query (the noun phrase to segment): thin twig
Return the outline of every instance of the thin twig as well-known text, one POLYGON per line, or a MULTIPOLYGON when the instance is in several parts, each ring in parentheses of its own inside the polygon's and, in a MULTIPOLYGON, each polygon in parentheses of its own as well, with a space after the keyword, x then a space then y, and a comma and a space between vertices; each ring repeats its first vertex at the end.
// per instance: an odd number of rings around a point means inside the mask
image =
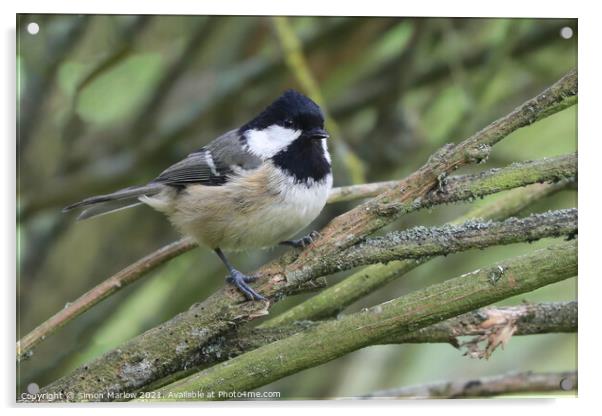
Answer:
POLYGON ((403 398, 426 399, 463 398, 488 397, 509 394, 517 394, 571 391, 576 391, 578 386, 577 371, 549 373, 536 373, 530 372, 511 373, 474 379, 456 380, 404 387, 379 391, 357 398, 362 399, 388 399, 403 398))
POLYGON ((17 344, 17 360, 28 358, 33 352, 33 348, 54 332, 104 299, 128 285, 136 281, 141 277, 173 258, 196 247, 196 243, 190 239, 184 238, 161 248, 133 263, 112 276, 81 296, 73 302, 69 303, 60 311, 26 335, 17 344))

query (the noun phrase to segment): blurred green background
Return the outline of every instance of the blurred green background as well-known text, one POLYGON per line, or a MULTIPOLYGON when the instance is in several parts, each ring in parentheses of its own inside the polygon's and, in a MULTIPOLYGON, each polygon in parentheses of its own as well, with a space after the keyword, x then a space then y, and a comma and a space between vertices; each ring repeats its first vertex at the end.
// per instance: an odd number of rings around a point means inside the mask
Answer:
MULTIPOLYGON (((19 15, 17 28, 18 128, 18 339, 81 294, 135 260, 179 237, 165 219, 147 206, 77 223, 73 214, 61 214, 61 207, 88 196, 151 180, 164 168, 228 130, 244 123, 287 88, 303 89, 283 58, 282 48, 271 17, 19 15), (26 31, 28 23, 37 22, 41 30, 35 36, 26 31)), ((366 181, 402 178, 424 163, 431 153, 445 143, 463 139, 532 96, 577 65, 577 20, 552 19, 495 19, 296 17, 289 19, 324 98, 328 113, 340 128, 339 137, 364 164, 366 181), (564 27, 572 28, 572 38, 560 36, 564 27)), ((448 345, 381 346, 368 348, 279 381, 263 389, 280 391, 283 398, 318 398, 355 395, 406 384, 493 374, 513 370, 569 370, 577 368, 576 335, 562 334, 512 338, 505 351, 499 350, 488 361, 469 359, 448 345)), ((177 258, 84 314, 42 343, 31 359, 18 365, 18 392, 32 382, 43 386, 85 362, 173 316, 222 286, 225 272, 217 257, 208 249, 196 249, 177 258)), ((513 134, 496 147, 486 167, 502 166, 514 162, 577 151, 576 106, 513 134)), ((353 311, 549 243, 542 241, 453 255, 430 262, 348 309, 353 311)), ((412 214, 387 229, 444 223, 467 211, 471 204, 460 204, 412 214)), ((576 280, 571 279, 504 302, 576 300, 576 280)), ((239 269, 250 271, 282 252, 278 249, 248 252, 231 257, 239 269)), ((530 213, 576 205, 576 191, 564 191, 529 208, 530 213)), ((316 229, 358 202, 329 205, 310 229, 316 229)), ((350 184, 352 175, 341 163, 335 164, 335 186, 350 184)), ((276 304, 272 316, 311 296, 303 294, 276 304)), ((346 273, 328 277, 334 283, 346 273)))

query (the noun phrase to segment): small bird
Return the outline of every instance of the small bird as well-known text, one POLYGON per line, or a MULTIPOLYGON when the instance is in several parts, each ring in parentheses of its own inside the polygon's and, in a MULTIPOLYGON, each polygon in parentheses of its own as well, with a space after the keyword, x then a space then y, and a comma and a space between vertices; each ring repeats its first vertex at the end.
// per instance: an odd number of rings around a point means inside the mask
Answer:
POLYGON ((227 282, 233 285, 250 300, 266 300, 248 285, 256 278, 244 274, 232 266, 222 250, 236 251, 274 246, 278 243, 295 247, 303 247, 311 243, 315 236, 314 232, 300 239, 291 239, 317 217, 325 205, 332 185, 331 161, 326 142, 329 135, 324 128, 324 116, 319 106, 306 96, 294 90, 288 90, 256 117, 238 129, 227 132, 168 168, 146 185, 129 187, 106 195, 94 196, 66 207, 62 211, 85 208, 78 218, 82 220, 145 204, 164 214, 179 232, 214 250, 228 270, 227 282))

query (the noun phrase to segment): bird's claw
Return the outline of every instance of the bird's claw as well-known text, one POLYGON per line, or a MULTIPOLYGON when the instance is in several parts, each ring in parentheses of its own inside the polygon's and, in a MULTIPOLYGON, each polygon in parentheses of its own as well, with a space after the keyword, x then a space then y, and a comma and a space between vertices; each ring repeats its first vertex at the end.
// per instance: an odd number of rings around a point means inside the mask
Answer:
POLYGON ((249 283, 255 281, 257 278, 253 276, 248 276, 242 273, 237 270, 233 270, 230 275, 226 279, 227 283, 234 285, 247 299, 252 300, 265 300, 267 299, 252 289, 248 284, 249 283))
POLYGON ((314 230, 309 234, 299 239, 283 241, 279 244, 291 246, 295 248, 304 248, 311 244, 320 236, 319 232, 314 230))

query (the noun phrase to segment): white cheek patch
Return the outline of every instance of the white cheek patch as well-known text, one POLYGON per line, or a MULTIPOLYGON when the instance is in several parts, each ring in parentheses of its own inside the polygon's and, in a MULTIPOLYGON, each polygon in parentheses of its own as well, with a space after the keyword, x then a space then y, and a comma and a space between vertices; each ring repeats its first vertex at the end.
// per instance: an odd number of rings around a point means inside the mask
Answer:
POLYGON ((274 125, 262 130, 250 130, 244 133, 247 140, 248 150, 255 155, 265 159, 272 157, 287 147, 301 135, 301 131, 288 129, 277 125, 274 125))

